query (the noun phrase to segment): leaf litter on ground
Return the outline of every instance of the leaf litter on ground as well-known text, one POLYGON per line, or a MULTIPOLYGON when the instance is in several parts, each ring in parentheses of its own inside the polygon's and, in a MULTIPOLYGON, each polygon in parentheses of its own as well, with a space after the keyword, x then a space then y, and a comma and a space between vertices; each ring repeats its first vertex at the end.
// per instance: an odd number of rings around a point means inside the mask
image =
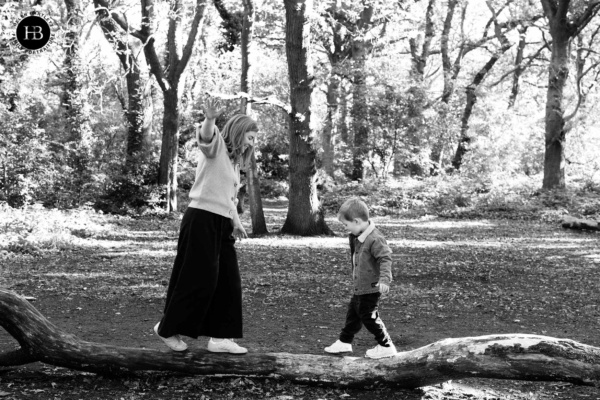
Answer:
MULTIPOLYGON (((598 235, 564 230, 549 222, 493 219, 460 220, 435 217, 409 218, 378 216, 373 219, 388 240, 394 252, 394 282, 392 292, 382 300, 381 314, 399 350, 416 348, 447 337, 473 336, 494 333, 532 333, 569 338, 599 347, 600 287, 598 235)), ((17 254, 2 266, 1 285, 36 299, 33 304, 56 325, 87 340, 120 345, 160 348, 150 328, 160 315, 175 251, 179 218, 130 218, 102 216, 97 226, 68 245, 56 248, 44 245, 37 254, 17 254)), ((274 234, 245 240, 237 245, 243 284, 246 331, 243 342, 254 351, 323 354, 323 348, 335 341, 343 323, 346 304, 351 294, 349 255, 346 234, 333 215, 327 220, 336 237, 305 238, 274 234)), ((3 398, 26 398, 36 391, 64 399, 74 399, 96 387, 99 398, 275 398, 279 396, 308 399, 324 398, 473 399, 594 398, 595 391, 570 385, 470 379, 416 391, 403 391, 391 388, 337 389, 292 384, 287 382, 240 377, 191 377, 162 373, 142 373, 126 378, 108 378, 46 366, 29 366, 0 373, 3 398)), ((360 356, 374 344, 367 332, 360 332, 355 341, 355 355, 360 356)), ((266 216, 269 226, 282 226, 282 212, 266 216)), ((0 349, 14 346, 14 339, 0 334, 0 349)), ((247 212, 242 220, 249 225, 247 212)))

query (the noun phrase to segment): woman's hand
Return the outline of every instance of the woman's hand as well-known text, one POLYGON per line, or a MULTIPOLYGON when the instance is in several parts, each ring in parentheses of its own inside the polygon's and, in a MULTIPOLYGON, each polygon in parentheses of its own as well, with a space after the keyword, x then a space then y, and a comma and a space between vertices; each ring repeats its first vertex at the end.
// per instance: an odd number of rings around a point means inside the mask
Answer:
POLYGON ((221 107, 221 104, 219 100, 210 98, 207 98, 204 103, 201 107, 203 111, 206 118, 214 120, 220 116, 226 109, 225 107, 221 107))
POLYGON ((237 213, 237 211, 233 211, 233 216, 232 221, 233 227, 233 231, 232 235, 236 238, 240 240, 244 238, 248 238, 248 236, 241 222, 237 213))

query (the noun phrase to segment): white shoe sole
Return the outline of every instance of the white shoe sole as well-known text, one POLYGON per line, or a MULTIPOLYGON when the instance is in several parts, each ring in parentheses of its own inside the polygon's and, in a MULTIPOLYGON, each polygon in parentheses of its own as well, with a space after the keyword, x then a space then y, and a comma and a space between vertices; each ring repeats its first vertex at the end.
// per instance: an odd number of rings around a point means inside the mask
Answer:
POLYGON ((350 353, 353 351, 351 350, 334 351, 331 350, 325 349, 324 350, 324 351, 330 354, 337 354, 346 353, 350 353))
POLYGON ((239 355, 247 354, 248 350, 244 348, 244 350, 240 351, 232 351, 225 349, 216 348, 211 348, 210 345, 206 347, 209 352, 218 353, 226 353, 230 354, 239 355))

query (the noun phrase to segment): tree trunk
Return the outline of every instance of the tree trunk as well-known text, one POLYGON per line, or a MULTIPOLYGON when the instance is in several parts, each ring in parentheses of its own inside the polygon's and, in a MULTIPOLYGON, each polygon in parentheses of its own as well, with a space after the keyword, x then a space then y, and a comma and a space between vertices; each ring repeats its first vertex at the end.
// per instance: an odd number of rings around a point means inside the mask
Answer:
POLYGON ((124 167, 124 173, 136 173, 141 159, 138 155, 143 151, 144 139, 148 129, 147 122, 147 107, 151 106, 145 96, 145 84, 142 79, 139 62, 134 54, 135 44, 126 36, 127 32, 119 32, 117 23, 112 19, 108 9, 109 3, 105 0, 94 0, 97 18, 106 39, 112 44, 116 54, 118 56, 125 73, 128 97, 128 102, 125 112, 128 124, 128 128, 126 152, 126 159, 124 167))
POLYGON ((431 154, 430 158, 431 162, 430 175, 436 175, 442 169, 443 155, 446 140, 445 129, 448 125, 442 122, 449 121, 450 105, 450 100, 454 92, 455 80, 458 74, 458 66, 452 64, 450 57, 449 39, 455 10, 459 0, 448 0, 446 15, 444 22, 441 37, 440 47, 442 60, 443 74, 443 88, 441 100, 442 102, 440 110, 438 114, 442 123, 441 136, 433 140, 431 154))
POLYGON ((353 81, 353 96, 351 113, 352 117, 354 134, 353 151, 353 161, 352 180, 362 180, 364 177, 364 171, 363 162, 366 160, 368 152, 368 139, 369 135, 367 89, 366 82, 366 61, 369 43, 366 38, 366 32, 370 26, 373 13, 373 7, 369 5, 362 10, 357 26, 358 32, 352 41, 353 81))
POLYGON ((409 121, 406 131, 407 141, 410 147, 410 151, 413 155, 411 160, 407 160, 403 159, 404 152, 397 152, 393 154, 394 166, 394 176, 398 178, 406 166, 412 175, 422 176, 424 172, 420 155, 423 149, 422 137, 422 125, 424 107, 427 102, 427 92, 424 86, 425 71, 430 52, 431 43, 435 35, 434 15, 434 11, 436 0, 429 0, 426 12, 423 38, 410 38, 409 43, 411 54, 411 67, 410 76, 412 81, 412 86, 407 89, 407 96, 410 100, 409 113, 408 117, 409 121))
POLYGON ((338 107, 337 105, 339 93, 339 78, 336 74, 336 70, 337 66, 332 65, 332 71, 327 83, 327 91, 326 95, 327 103, 327 113, 322 133, 322 141, 323 149, 322 164, 325 171, 330 177, 334 178, 334 145, 333 140, 335 133, 338 107))
POLYGON ((89 182, 91 173, 90 168, 91 157, 92 133, 89 107, 87 103, 87 86, 84 81, 85 67, 80 55, 80 34, 83 23, 83 14, 79 0, 64 0, 67 11, 67 31, 65 35, 65 55, 64 66, 66 75, 62 103, 65 109, 66 128, 69 140, 73 142, 75 147, 69 154, 68 158, 74 173, 69 177, 72 185, 71 190, 79 195, 75 201, 81 203, 84 185, 89 182))
POLYGON ((257 171, 257 165, 255 156, 253 152, 251 159, 251 165, 247 172, 247 178, 248 192, 250 204, 250 209, 252 225, 252 233, 255 235, 262 235, 268 233, 263 208, 260 190, 260 183, 257 171))
POLYGON ((487 74, 499 59, 501 55, 505 53, 510 48, 510 44, 507 43, 493 56, 488 61, 484 67, 477 73, 472 82, 466 89, 466 103, 462 118, 461 119, 461 129, 459 141, 452 163, 453 168, 457 171, 460 170, 465 154, 469 151, 469 146, 472 139, 468 131, 469 127, 468 123, 477 99, 477 95, 476 90, 487 74))
POLYGON ((551 46, 552 53, 549 68, 549 74, 545 120, 545 147, 544 166, 543 189, 565 188, 565 148, 566 136, 564 114, 564 90, 569 72, 569 50, 570 36, 567 21, 550 21, 550 31, 553 39, 551 46))
POLYGON ((458 0, 449 0, 447 6, 446 19, 445 17, 441 38, 441 51, 444 83, 442 95, 442 102, 445 104, 449 104, 450 99, 454 91, 454 86, 456 75, 456 70, 451 61, 450 56, 449 41, 455 9, 458 3, 458 0))
MULTIPOLYGON (((349 38, 345 33, 344 22, 345 17, 340 13, 341 3, 336 2, 332 2, 330 7, 326 11, 325 20, 328 21, 331 29, 332 36, 323 36, 323 48, 326 49, 330 65, 330 73, 327 80, 327 90, 326 94, 327 108, 327 112, 321 138, 323 150, 322 165, 324 170, 331 178, 335 178, 334 174, 335 148, 334 139, 340 128, 344 123, 339 115, 340 91, 341 78, 343 75, 342 67, 343 61, 347 59, 350 53, 349 38)), ((347 141, 347 130, 342 136, 342 140, 347 141)))
MULTIPOLYGON (((242 60, 241 71, 241 92, 247 93, 247 97, 242 96, 240 106, 241 112, 245 114, 249 114, 251 110, 251 103, 248 102, 248 98, 252 97, 253 89, 253 48, 252 44, 253 30, 255 15, 253 0, 243 0, 244 8, 242 32, 241 33, 241 56, 242 60)), ((268 232, 264 215, 260 190, 260 182, 257 169, 256 159, 253 153, 251 159, 251 164, 247 171, 247 183, 250 205, 250 209, 252 224, 252 233, 255 235, 267 234, 268 232)))
POLYGON ((340 136, 340 138, 346 145, 350 145, 353 139, 350 134, 348 127, 348 93, 344 84, 340 81, 339 94, 339 99, 340 117, 338 122, 339 126, 338 128, 340 136))
POLYGON ((142 28, 132 34, 144 42, 144 52, 150 69, 163 93, 164 112, 163 117, 163 141, 161 149, 158 183, 166 186, 166 211, 171 212, 177 210, 177 172, 180 112, 179 97, 180 88, 184 82, 184 73, 192 54, 197 35, 202 28, 206 4, 206 0, 196 0, 193 16, 187 40, 184 41, 181 25, 184 14, 184 8, 181 0, 174 0, 170 2, 169 21, 167 36, 167 54, 165 67, 161 64, 155 46, 155 33, 154 22, 157 18, 154 0, 141 0, 142 10, 142 28))
POLYGON ((159 170, 159 184, 166 185, 166 198, 168 211, 177 211, 177 174, 178 154, 179 132, 179 106, 178 85, 176 81, 167 92, 163 92, 164 105, 163 124, 163 131, 159 170))
POLYGON ((496 50, 492 56, 479 72, 475 76, 471 84, 467 87, 466 92, 467 92, 465 109, 461 121, 461 131, 459 141, 455 155, 452 162, 454 170, 458 171, 462 164, 464 156, 469 150, 469 146, 472 139, 468 131, 468 123, 477 99, 477 95, 476 90, 496 63, 505 52, 509 50, 511 46, 510 42, 503 32, 498 22, 496 12, 491 4, 488 0, 487 4, 492 14, 492 19, 494 23, 496 37, 500 43, 500 47, 496 50))
POLYGON ((508 107, 509 109, 513 108, 517 97, 519 92, 520 82, 520 78, 524 70, 523 64, 524 54, 525 48, 527 44, 526 40, 527 36, 526 34, 529 26, 527 25, 521 25, 518 30, 519 34, 519 41, 517 47, 517 51, 514 64, 515 68, 513 75, 513 81, 512 85, 511 92, 508 102, 508 107))
POLYGON ((548 21, 552 39, 545 119, 545 147, 543 189, 562 189, 566 188, 565 179, 565 156, 566 134, 564 111, 564 90, 569 72, 569 49, 572 38, 580 32, 600 10, 600 1, 592 1, 587 4, 581 13, 576 14, 569 10, 571 0, 540 0, 548 21))
MULTIPOLYGON (((317 383, 333 386, 363 386, 378 383, 404 388, 411 388, 442 383, 448 380, 472 377, 540 381, 562 381, 582 385, 600 385, 600 349, 571 340, 524 334, 503 334, 474 337, 445 339, 417 349, 399 353, 391 358, 375 360, 365 358, 283 353, 252 353, 242 356, 217 354, 194 348, 185 352, 116 346, 84 341, 73 335, 62 331, 41 315, 30 303, 12 291, 0 289, 0 325, 19 342, 21 348, 0 354, 0 367, 16 366, 36 362, 82 371, 113 374, 142 370, 171 371, 194 375, 245 375, 269 377, 276 376, 299 383, 317 383)), ((157 339, 157 346, 164 347, 157 339)))
POLYGON ((290 100, 291 110, 289 114, 290 128, 290 156, 289 160, 290 180, 288 212, 286 219, 281 231, 290 234, 309 235, 328 234, 332 233, 325 222, 323 209, 318 198, 316 184, 316 150, 313 140, 313 133, 310 126, 311 114, 311 98, 314 82, 311 60, 311 38, 309 16, 312 11, 312 0, 284 0, 286 12, 286 53, 290 86, 290 100))
POLYGON ((353 58, 354 62, 353 67, 354 71, 353 78, 353 95, 351 112, 352 118, 352 125, 354 134, 353 149, 353 161, 352 180, 359 181, 363 179, 364 175, 364 171, 363 162, 366 160, 368 151, 368 137, 369 133, 368 118, 367 92, 365 70, 364 72, 365 64, 366 51, 364 47, 364 43, 359 43, 355 42, 353 46, 353 58))

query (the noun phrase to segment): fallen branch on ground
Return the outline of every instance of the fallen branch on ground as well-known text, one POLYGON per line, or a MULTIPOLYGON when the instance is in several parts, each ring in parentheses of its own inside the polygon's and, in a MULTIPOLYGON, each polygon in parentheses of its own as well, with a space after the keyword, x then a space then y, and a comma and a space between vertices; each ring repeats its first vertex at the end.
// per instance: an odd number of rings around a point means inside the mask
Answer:
POLYGON ((598 221, 591 220, 579 219, 571 217, 565 217, 562 222, 562 227, 564 228, 582 230, 592 230, 596 231, 600 230, 600 225, 598 221))
POLYGON ((411 388, 439 383, 449 380, 472 377, 540 381, 563 381, 583 385, 597 385, 600 381, 600 349, 571 340, 524 334, 509 334, 447 339, 382 360, 373 360, 365 358, 283 353, 249 354, 242 356, 223 355, 200 350, 189 350, 181 353, 165 350, 122 347, 84 341, 71 334, 65 333, 50 322, 22 297, 11 291, 0 288, 0 323, 21 345, 21 349, 0 354, 0 367, 21 365, 37 361, 70 369, 100 373, 117 373, 123 371, 150 370, 180 372, 193 375, 212 375, 217 374, 263 376, 279 376, 292 381, 354 386, 363 386, 377 382, 411 388))

